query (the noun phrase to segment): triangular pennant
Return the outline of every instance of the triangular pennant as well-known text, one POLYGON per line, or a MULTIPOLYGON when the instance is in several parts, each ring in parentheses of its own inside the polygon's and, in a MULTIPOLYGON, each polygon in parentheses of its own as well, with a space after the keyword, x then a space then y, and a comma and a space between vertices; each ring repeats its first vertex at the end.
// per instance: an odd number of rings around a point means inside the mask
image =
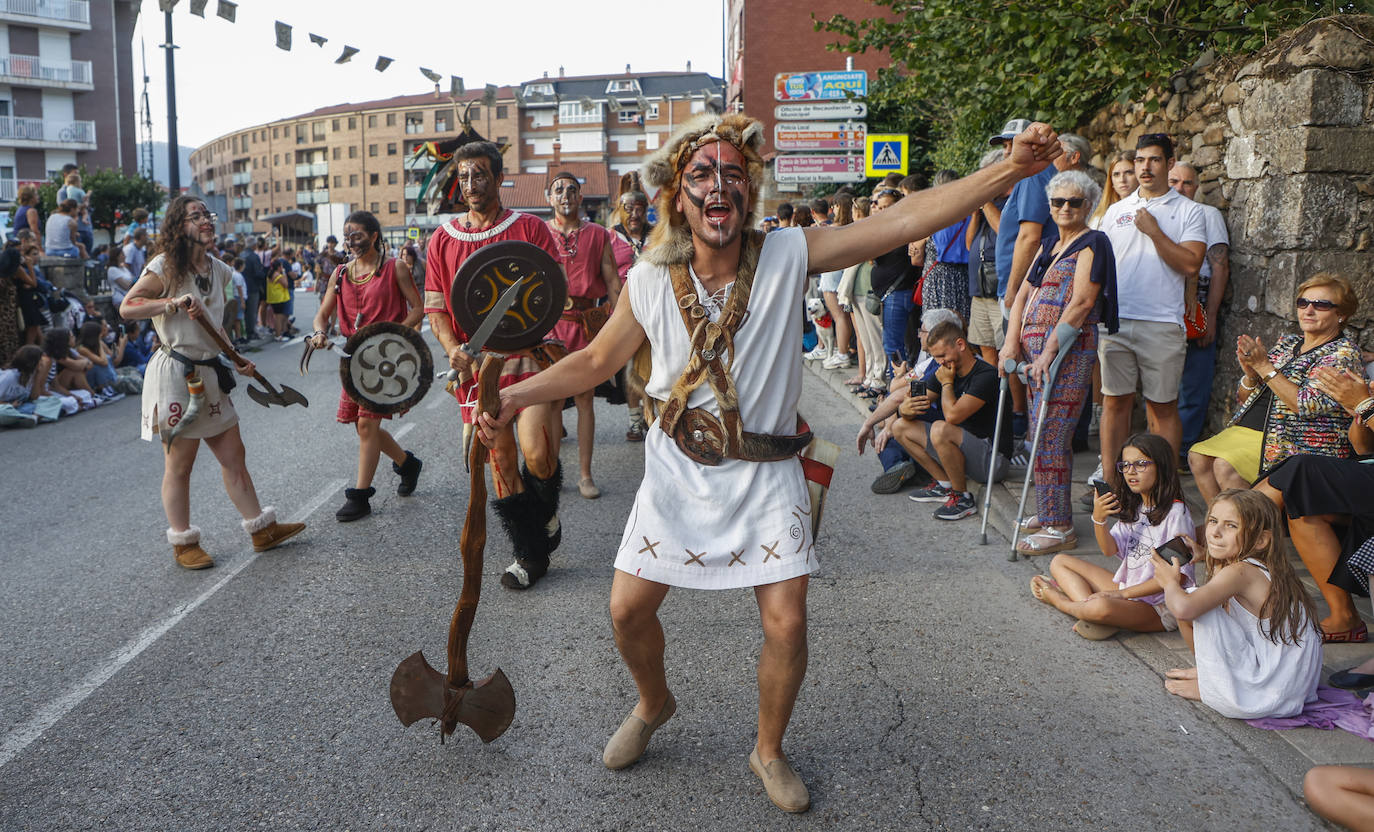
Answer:
POLYGON ((465 94, 465 86, 463 78, 459 76, 451 76, 450 89, 450 94, 456 96, 465 94))
POLYGON ((359 49, 351 46, 344 46, 340 56, 335 61, 336 64, 341 64, 349 62, 353 56, 359 52, 359 49))
POLYGON ((393 63, 393 59, 389 58, 390 57, 379 56, 376 61, 375 68, 378 72, 383 72, 393 63))
POLYGON ((484 105, 489 106, 494 106, 496 102, 498 89, 494 84, 486 84, 484 88, 483 101, 484 105))
POLYGON ((311 43, 312 43, 322 48, 327 41, 327 38, 311 32, 308 36, 311 43))
POLYGON ((619 102, 614 96, 609 96, 606 100, 606 105, 609 113, 618 113, 621 109, 619 102))
POLYGON ((190 0, 190 10, 192 14, 204 18, 204 11, 208 3, 208 0, 190 0))
POLYGON ((292 38, 291 34, 292 30, 291 26, 280 21, 275 22, 276 45, 279 49, 290 51, 292 43, 292 38))
POLYGON ((164 13, 171 13, 179 0, 159 0, 159 10, 164 13))
POLYGON ((441 81, 442 77, 440 73, 421 67, 419 70, 421 74, 433 83, 437 84, 441 81))
POLYGON ((236 10, 237 4, 228 0, 218 0, 217 5, 217 15, 222 18, 227 20, 232 23, 236 21, 236 10))

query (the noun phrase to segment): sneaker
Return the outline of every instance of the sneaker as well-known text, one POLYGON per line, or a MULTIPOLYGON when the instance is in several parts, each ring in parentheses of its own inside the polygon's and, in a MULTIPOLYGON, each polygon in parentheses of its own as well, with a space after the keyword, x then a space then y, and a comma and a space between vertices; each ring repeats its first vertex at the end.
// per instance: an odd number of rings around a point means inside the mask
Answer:
POLYGON ((823 346, 818 345, 816 348, 809 352, 803 354, 803 358, 806 360, 822 360, 828 358, 830 354, 828 349, 823 346))
POLYGON ((645 438, 645 433, 647 426, 642 418, 633 418, 630 422, 625 437, 628 442, 643 442, 645 438))
POLYGON ((821 366, 826 369, 850 369, 853 365, 853 359, 846 353, 838 353, 825 359, 821 366))
POLYGON ((875 479, 871 486, 871 491, 876 494, 894 494, 898 492, 916 476, 916 465, 910 461, 906 461, 893 466, 875 479))
POLYGON ((1104 474, 1103 465, 1099 459, 1097 466, 1087 480, 1087 484, 1091 485, 1097 482, 1106 482, 1104 474))
POLYGON ((943 503, 953 495, 952 491, 936 482, 930 484, 918 489, 909 495, 909 499, 916 502, 938 502, 943 503))
POLYGON ((947 498, 943 505, 935 510, 934 517, 944 520, 959 520, 977 513, 977 505, 971 494, 966 492, 953 493, 947 498))

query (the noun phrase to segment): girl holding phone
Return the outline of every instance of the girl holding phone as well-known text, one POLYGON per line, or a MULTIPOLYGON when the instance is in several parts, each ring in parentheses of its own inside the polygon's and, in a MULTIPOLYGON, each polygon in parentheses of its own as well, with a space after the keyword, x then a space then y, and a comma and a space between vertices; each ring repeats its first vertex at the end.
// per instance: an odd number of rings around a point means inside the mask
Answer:
MULTIPOLYGON (((1103 554, 1122 560, 1115 573, 1080 558, 1065 554, 1056 555, 1050 564, 1051 579, 1037 574, 1031 580, 1031 591, 1035 598, 1078 619, 1073 628, 1078 635, 1091 640, 1107 639, 1122 629, 1148 633, 1178 629, 1177 620, 1166 605, 1162 586, 1155 576, 1154 553, 1176 538, 1190 534, 1194 527, 1182 495, 1175 454, 1165 438, 1144 432, 1128 439, 1115 463, 1127 490, 1119 496, 1110 490, 1095 496, 1092 521, 1098 546, 1103 554), (1111 516, 1118 517, 1114 525, 1108 526, 1111 516)), ((1193 564, 1186 562, 1181 571, 1184 586, 1192 586, 1193 564)))

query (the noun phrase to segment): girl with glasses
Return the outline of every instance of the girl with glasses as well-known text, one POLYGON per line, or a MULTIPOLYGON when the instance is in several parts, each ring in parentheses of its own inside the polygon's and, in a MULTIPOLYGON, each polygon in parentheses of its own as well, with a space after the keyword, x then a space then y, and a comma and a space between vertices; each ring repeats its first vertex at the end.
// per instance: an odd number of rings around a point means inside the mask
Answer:
MULTIPOLYGON (((1172 446, 1160 436, 1144 433, 1129 438, 1115 464, 1125 488, 1118 494, 1110 489, 1095 496, 1092 520, 1096 541, 1102 554, 1122 560, 1115 573, 1080 558, 1065 554, 1056 555, 1050 566, 1052 578, 1036 575, 1031 580, 1031 593, 1038 599, 1078 619, 1073 628, 1078 635, 1091 640, 1107 639, 1123 628, 1141 633, 1179 629, 1177 620, 1166 605, 1162 587, 1155 575, 1154 551, 1178 536, 1191 537, 1194 527, 1183 496, 1172 446), (1107 525, 1111 516, 1118 518, 1112 526, 1107 525)), ((1189 563, 1180 569, 1184 586, 1192 586, 1193 565, 1189 563)))

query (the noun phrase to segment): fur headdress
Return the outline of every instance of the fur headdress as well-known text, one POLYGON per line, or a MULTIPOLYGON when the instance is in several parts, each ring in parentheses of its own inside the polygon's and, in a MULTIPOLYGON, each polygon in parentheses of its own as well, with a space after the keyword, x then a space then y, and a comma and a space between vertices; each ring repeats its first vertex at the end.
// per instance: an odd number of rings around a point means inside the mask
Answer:
POLYGON ((685 215, 674 206, 681 186, 681 176, 687 162, 698 149, 713 142, 724 141, 735 147, 744 157, 749 184, 750 209, 744 220, 746 242, 750 240, 763 172, 763 162, 759 152, 764 137, 761 122, 741 113, 725 114, 707 112, 684 123, 661 148, 649 157, 642 167, 643 181, 651 188, 659 189, 657 201, 659 221, 655 226, 643 256, 649 262, 662 266, 690 262, 694 250, 685 215))

